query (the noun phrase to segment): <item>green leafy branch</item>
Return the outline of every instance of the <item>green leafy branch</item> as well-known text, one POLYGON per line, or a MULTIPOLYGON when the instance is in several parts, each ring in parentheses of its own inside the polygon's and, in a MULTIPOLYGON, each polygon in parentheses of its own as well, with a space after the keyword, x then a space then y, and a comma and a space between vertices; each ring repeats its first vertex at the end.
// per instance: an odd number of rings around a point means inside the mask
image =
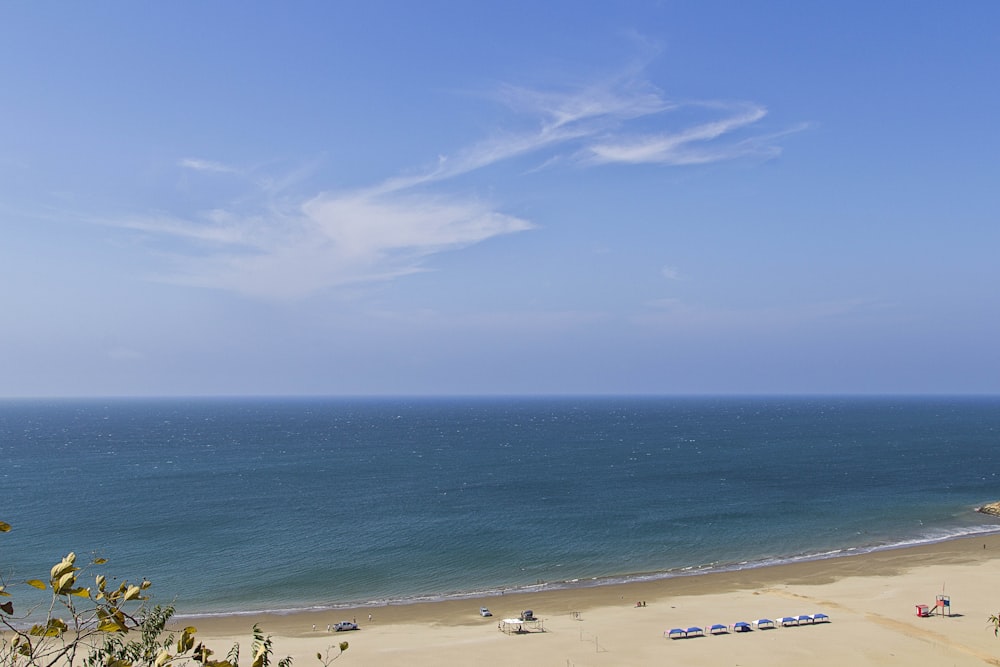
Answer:
MULTIPOLYGON (((149 606, 147 591, 152 584, 145 579, 135 585, 123 580, 117 587, 109 586, 107 576, 95 574, 93 587, 80 584, 88 569, 107 564, 104 558, 96 558, 82 568, 78 566, 76 554, 71 552, 51 568, 47 582, 40 579, 30 579, 23 583, 36 589, 51 592, 51 602, 41 622, 29 622, 41 605, 23 610, 17 609, 7 583, 0 574, 0 598, 6 598, 0 605, 0 665, 10 667, 168 667, 196 663, 203 667, 239 667, 239 644, 235 644, 222 660, 214 658, 214 651, 196 639, 197 628, 189 625, 179 632, 167 630, 167 625, 174 613, 174 607, 149 606)), ((250 667, 270 667, 273 650, 272 640, 254 624, 251 645, 252 658, 250 667)), ((348 649, 348 642, 341 642, 338 654, 331 656, 329 647, 325 657, 318 653, 317 658, 326 667, 348 649)), ((277 667, 291 667, 291 657, 278 660, 277 667)), ((10 532, 12 526, 0 520, 0 533, 10 532)))

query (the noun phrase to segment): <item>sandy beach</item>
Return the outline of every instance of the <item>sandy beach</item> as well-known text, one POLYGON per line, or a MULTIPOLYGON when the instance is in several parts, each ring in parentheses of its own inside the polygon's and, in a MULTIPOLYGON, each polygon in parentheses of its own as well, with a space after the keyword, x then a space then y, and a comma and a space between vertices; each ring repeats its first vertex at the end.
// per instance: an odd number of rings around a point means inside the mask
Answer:
POLYGON ((649 582, 441 602, 282 615, 236 616, 193 620, 201 640, 222 654, 236 641, 246 646, 254 622, 273 638, 276 657, 292 656, 296 665, 318 665, 316 654, 347 640, 351 647, 333 664, 371 667, 398 665, 538 665, 571 666, 673 664, 762 666, 767 665, 1000 665, 1000 643, 989 627, 986 619, 1000 608, 1000 534, 853 556, 733 572, 681 577, 649 582), (831 622, 708 636, 707 626, 820 613, 828 615, 831 622), (517 616, 522 609, 532 609, 543 621, 544 631, 508 635, 498 630, 499 620, 517 616), (917 617, 916 604, 933 605, 938 594, 950 597, 950 614, 917 617), (669 628, 706 627, 706 636, 675 639, 664 637, 669 628), (327 632, 327 625, 356 618, 361 630, 341 633, 327 632), (489 606, 495 616, 485 619, 477 613, 480 606, 489 606))

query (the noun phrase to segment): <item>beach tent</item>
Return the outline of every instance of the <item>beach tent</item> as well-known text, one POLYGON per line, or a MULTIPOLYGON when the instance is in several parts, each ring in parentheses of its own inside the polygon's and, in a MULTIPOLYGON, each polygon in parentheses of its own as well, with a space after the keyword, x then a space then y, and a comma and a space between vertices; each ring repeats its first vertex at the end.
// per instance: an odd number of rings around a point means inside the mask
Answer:
POLYGON ((722 634, 728 632, 728 627, 725 625, 716 623, 710 626, 709 630, 710 634, 722 634))
POLYGON ((703 629, 699 627, 694 626, 687 628, 686 632, 686 636, 694 636, 703 635, 704 633, 703 629))
POLYGON ((779 619, 779 623, 784 627, 798 624, 798 620, 797 617, 786 616, 779 619))
POLYGON ((741 621, 737 622, 733 625, 734 632, 748 632, 752 631, 752 627, 750 623, 741 621))
POLYGON ((812 623, 814 620, 811 615, 799 615, 796 620, 800 623, 812 623))
POLYGON ((830 622, 830 619, 828 615, 822 613, 812 614, 812 619, 814 623, 821 622, 830 622))
POLYGON ((675 639, 684 637, 686 634, 686 630, 679 628, 674 628, 665 633, 668 638, 675 639))
POLYGON ((774 621, 770 619, 762 618, 761 619, 757 619, 754 623, 758 629, 774 628, 774 621))

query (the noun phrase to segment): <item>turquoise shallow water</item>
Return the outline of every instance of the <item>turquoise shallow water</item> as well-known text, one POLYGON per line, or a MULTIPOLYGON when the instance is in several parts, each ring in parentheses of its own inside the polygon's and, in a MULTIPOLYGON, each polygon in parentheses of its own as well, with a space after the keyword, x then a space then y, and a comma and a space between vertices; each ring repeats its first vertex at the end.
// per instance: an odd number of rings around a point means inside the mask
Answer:
POLYGON ((432 599, 524 587, 580 585, 838 555, 998 530, 997 522, 971 510, 1000 496, 1000 398, 492 398, 488 399, 193 399, 0 402, 0 517, 15 527, 0 539, 1 567, 21 578, 38 577, 69 550, 108 557, 106 570, 131 579, 149 577, 160 601, 176 600, 182 614, 334 607, 354 603, 432 599))

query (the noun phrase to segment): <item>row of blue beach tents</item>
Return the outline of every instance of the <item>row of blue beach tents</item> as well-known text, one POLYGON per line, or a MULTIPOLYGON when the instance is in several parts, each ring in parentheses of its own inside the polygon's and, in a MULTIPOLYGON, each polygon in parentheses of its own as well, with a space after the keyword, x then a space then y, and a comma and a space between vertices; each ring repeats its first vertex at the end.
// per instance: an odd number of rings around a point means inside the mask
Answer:
MULTIPOLYGON (((752 622, 737 622, 730 626, 718 623, 708 626, 708 635, 714 635, 745 632, 749 632, 755 629, 771 629, 779 626, 786 627, 817 623, 830 622, 830 617, 822 613, 815 614, 779 617, 777 621, 765 618, 758 619, 752 622)), ((664 632, 664 636, 671 639, 675 639, 705 636, 706 632, 702 627, 693 626, 688 628, 674 628, 664 632)))

